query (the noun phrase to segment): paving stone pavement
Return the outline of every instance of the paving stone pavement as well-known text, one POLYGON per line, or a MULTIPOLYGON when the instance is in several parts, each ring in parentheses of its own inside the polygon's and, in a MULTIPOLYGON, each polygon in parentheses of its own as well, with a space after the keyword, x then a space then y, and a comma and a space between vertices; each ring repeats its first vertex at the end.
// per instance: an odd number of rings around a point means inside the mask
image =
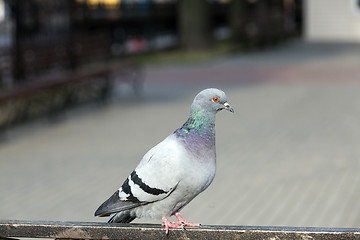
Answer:
MULTIPOLYGON (((234 55, 201 63, 182 64, 146 67, 145 92, 140 100, 132 96, 124 86, 120 86, 111 104, 101 108, 92 106, 80 108, 67 112, 65 119, 53 124, 40 120, 9 131, 7 140, 0 143, 0 219, 52 220, 69 221, 106 221, 92 216, 96 208, 117 189, 137 164, 145 152, 185 122, 194 95, 201 89, 214 86, 224 89, 236 113, 220 112, 217 117, 217 175, 211 186, 188 205, 182 212, 187 220, 204 224, 309 226, 326 227, 360 227, 360 221, 360 103, 360 46, 352 44, 310 44, 294 42, 276 48, 234 55)), ((146 219, 135 222, 155 222, 146 219)))

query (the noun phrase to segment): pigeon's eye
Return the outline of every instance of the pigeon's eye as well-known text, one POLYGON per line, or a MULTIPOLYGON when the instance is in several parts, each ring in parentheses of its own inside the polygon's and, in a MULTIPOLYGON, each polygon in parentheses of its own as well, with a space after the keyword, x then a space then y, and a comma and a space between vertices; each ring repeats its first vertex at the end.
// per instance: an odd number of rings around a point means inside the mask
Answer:
POLYGON ((211 100, 214 102, 218 102, 219 100, 219 98, 217 97, 215 97, 211 100))

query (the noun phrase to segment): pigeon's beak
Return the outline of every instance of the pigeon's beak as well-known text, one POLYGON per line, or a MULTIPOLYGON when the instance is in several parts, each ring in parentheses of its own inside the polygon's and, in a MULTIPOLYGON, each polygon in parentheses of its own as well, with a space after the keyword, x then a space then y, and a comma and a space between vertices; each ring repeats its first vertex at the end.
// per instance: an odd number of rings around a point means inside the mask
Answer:
POLYGON ((234 109, 226 102, 224 104, 225 109, 233 113, 234 113, 234 109))

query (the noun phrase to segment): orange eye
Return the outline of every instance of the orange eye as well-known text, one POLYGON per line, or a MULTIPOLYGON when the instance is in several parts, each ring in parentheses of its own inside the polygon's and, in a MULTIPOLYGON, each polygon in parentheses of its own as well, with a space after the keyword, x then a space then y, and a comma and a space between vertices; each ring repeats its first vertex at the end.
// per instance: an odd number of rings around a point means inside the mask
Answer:
POLYGON ((218 97, 214 97, 212 100, 214 101, 212 102, 218 102, 219 100, 219 98, 218 97))

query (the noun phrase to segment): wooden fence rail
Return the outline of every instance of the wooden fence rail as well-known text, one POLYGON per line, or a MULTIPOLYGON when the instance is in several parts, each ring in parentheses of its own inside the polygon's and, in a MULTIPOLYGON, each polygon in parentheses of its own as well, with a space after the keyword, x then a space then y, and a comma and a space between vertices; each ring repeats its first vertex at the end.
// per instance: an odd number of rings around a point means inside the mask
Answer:
POLYGON ((29 238, 75 239, 169 239, 167 240, 176 239, 270 239, 276 240, 283 239, 297 239, 301 240, 318 239, 326 240, 355 239, 360 239, 360 228, 314 228, 292 227, 266 227, 238 226, 210 226, 206 225, 199 228, 188 228, 187 230, 177 229, 170 229, 169 235, 165 235, 165 231, 160 225, 148 224, 114 224, 87 222, 58 222, 32 221, 0 220, 0 239, 29 238))

